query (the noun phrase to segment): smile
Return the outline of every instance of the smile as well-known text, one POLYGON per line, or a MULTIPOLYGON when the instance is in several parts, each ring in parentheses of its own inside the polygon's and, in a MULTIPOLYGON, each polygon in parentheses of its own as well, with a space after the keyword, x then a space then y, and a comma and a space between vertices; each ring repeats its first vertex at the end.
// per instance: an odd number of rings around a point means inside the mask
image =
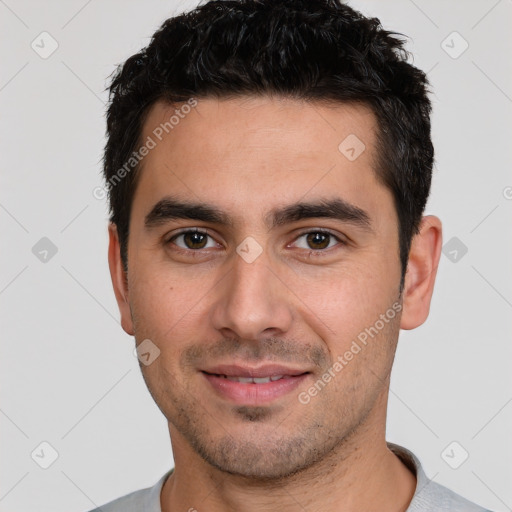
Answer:
POLYGON ((215 375, 218 377, 225 378, 233 382, 261 384, 272 382, 282 379, 288 379, 293 377, 289 375, 275 375, 264 377, 247 377, 237 376, 219 375, 215 375))
POLYGON ((205 379, 207 386, 217 397, 237 405, 254 406, 269 404, 290 395, 310 374, 310 372, 281 367, 277 369, 265 368, 244 368, 231 366, 219 368, 200 371, 205 379))

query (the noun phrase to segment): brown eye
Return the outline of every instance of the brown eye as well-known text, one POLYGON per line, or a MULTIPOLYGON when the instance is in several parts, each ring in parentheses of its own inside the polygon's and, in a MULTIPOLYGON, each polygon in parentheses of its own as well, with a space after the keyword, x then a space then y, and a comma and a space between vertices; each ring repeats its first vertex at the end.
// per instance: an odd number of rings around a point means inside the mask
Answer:
POLYGON ((329 233, 317 232, 313 232, 306 235, 308 236, 306 238, 308 244, 311 249, 324 249, 329 246, 331 236, 329 233))
POLYGON ((207 240, 208 235, 198 232, 191 232, 184 234, 183 238, 188 248, 193 249, 200 249, 205 247, 207 240))
POLYGON ((318 252, 318 254, 325 252, 327 252, 326 249, 330 249, 336 246, 343 246, 347 245, 345 241, 331 232, 320 229, 304 232, 296 238, 292 245, 297 248, 311 252, 318 252))
POLYGON ((195 250, 214 247, 215 243, 207 233, 194 230, 186 231, 172 237, 169 241, 173 243, 182 249, 195 250), (211 240, 209 243, 209 239, 211 240))

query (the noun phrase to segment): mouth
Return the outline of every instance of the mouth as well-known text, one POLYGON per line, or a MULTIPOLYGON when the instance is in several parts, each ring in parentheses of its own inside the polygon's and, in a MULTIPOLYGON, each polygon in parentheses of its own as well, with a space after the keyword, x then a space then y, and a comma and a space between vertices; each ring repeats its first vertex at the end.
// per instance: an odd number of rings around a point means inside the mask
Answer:
POLYGON ((258 384, 264 384, 270 382, 274 382, 278 380, 285 379, 294 378, 294 376, 284 375, 275 375, 264 377, 253 377, 231 376, 219 374, 210 374, 220 378, 224 378, 233 382, 237 382, 249 384, 249 383, 258 384))
POLYGON ((251 367, 232 365, 222 365, 201 371, 210 387, 216 395, 238 405, 259 405, 272 402, 289 394, 304 381, 311 372, 306 370, 289 368, 277 365, 267 365, 259 367, 251 367))

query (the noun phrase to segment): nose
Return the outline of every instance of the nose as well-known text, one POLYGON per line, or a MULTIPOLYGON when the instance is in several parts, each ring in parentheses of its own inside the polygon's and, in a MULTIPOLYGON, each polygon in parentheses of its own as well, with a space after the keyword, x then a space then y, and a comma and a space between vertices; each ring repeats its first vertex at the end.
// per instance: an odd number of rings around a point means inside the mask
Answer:
POLYGON ((249 340, 257 340, 263 337, 280 336, 291 328, 293 317, 293 294, 279 275, 277 270, 272 268, 269 260, 264 252, 254 261, 249 263, 237 254, 234 258, 230 273, 219 283, 218 296, 212 310, 212 324, 224 337, 234 337, 249 340))

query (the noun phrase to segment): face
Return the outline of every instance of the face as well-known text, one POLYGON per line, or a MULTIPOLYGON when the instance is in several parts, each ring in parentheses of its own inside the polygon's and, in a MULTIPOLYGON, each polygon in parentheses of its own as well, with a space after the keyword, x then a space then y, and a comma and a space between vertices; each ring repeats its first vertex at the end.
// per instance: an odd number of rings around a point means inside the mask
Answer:
POLYGON ((142 140, 151 137, 156 144, 144 158, 132 206, 128 252, 127 284, 120 302, 123 328, 160 355, 149 365, 140 364, 147 386, 181 445, 222 471, 257 478, 280 478, 310 467, 378 418, 383 429, 388 381, 400 325, 398 223, 391 192, 376 179, 376 121, 371 111, 363 106, 324 106, 291 99, 246 98, 224 100, 202 99, 190 110, 157 102, 145 121, 142 140), (168 134, 157 127, 168 121, 177 107, 181 115, 168 134))

